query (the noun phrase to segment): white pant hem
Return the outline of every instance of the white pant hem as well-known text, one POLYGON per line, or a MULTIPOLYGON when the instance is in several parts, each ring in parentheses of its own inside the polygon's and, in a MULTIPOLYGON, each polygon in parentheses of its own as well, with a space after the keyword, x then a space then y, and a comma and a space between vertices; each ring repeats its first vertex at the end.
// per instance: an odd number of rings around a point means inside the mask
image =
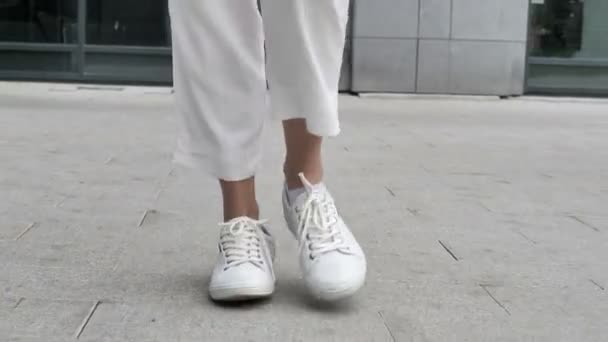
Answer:
POLYGON ((235 166, 223 165, 206 157, 196 155, 178 150, 174 152, 173 159, 174 164, 198 171, 202 171, 210 175, 214 178, 226 181, 239 181, 251 178, 256 175, 260 164, 260 162, 255 162, 248 166, 239 165, 235 166))

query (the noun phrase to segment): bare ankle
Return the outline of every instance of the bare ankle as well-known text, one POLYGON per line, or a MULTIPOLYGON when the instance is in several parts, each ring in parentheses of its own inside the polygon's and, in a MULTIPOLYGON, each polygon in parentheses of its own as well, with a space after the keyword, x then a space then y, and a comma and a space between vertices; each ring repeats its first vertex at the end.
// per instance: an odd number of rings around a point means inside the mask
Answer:
POLYGON ((296 168, 290 167, 286 165, 284 168, 284 172, 285 180, 288 189, 293 189, 300 188, 304 186, 299 176, 300 173, 303 173, 306 179, 312 184, 317 184, 322 182, 323 178, 323 171, 321 167, 316 167, 296 168))
POLYGON ((260 212, 258 203, 256 202, 258 201, 253 201, 248 210, 247 216, 250 218, 257 220, 258 220, 260 215, 259 212, 260 212))
POLYGON ((235 218, 244 216, 256 219, 260 216, 255 194, 255 181, 253 177, 248 179, 240 181, 226 181, 220 180, 220 185, 222 190, 224 217, 225 221, 229 221, 235 218))

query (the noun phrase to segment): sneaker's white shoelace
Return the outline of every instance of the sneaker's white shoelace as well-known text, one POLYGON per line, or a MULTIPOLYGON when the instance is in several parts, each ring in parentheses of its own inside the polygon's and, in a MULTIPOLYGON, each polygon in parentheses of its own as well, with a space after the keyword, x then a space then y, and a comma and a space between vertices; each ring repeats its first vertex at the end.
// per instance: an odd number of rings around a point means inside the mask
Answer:
POLYGON ((296 208, 296 212, 299 217, 299 225, 298 230, 299 234, 300 250, 307 248, 310 250, 310 258, 314 259, 323 254, 334 251, 338 251, 350 254, 350 250, 337 226, 339 219, 336 207, 332 199, 322 193, 314 193, 310 193, 301 208, 296 208))
POLYGON ((259 226, 267 222, 264 220, 255 220, 244 217, 239 219, 233 220, 227 223, 220 223, 219 226, 221 227, 220 242, 226 261, 226 265, 225 270, 247 263, 250 263, 262 269, 264 262, 262 255, 262 243, 258 234, 259 226))

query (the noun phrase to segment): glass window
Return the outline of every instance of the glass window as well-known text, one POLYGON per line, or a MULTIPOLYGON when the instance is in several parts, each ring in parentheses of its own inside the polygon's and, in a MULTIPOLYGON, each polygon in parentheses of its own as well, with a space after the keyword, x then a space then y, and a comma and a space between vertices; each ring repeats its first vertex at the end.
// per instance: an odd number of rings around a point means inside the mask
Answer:
POLYGON ((543 88, 583 89, 604 89, 608 92, 608 36, 608 0, 531 0, 531 24, 529 41, 531 57, 541 57, 530 59, 528 86, 543 88))
POLYGON ((608 58, 608 19, 608 1, 602 0, 535 0, 532 6, 532 28, 533 36, 531 40, 533 56, 580 58, 608 58))
POLYGON ((49 72, 68 72, 72 71, 74 67, 72 64, 73 59, 71 53, 67 52, 39 51, 0 50, 0 71, 26 71, 49 72))
POLYGON ((170 27, 167 0, 88 0, 87 7, 87 21, 86 44, 100 45, 147 46, 170 46, 170 27))
POLYGON ((47 43, 75 43, 77 38, 76 30, 77 6, 77 0, 0 0, 0 42, 24 42, 47 43))
POLYGON ((531 41, 532 47, 532 56, 572 57, 581 49, 582 41, 583 3, 579 1, 563 0, 546 0, 544 1, 533 1, 532 10, 532 28, 533 36, 531 41))

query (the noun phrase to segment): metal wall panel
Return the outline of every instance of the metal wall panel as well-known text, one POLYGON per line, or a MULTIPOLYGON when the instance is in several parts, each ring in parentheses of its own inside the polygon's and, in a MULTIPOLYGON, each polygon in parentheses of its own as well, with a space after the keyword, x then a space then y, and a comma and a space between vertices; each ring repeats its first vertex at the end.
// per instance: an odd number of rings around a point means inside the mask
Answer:
POLYGON ((523 94, 525 79, 526 43, 528 0, 442 0, 390 1, 356 0, 353 51, 353 90, 359 92, 402 92, 513 95, 523 94))
POLYGON ((405 93, 415 91, 417 43, 416 39, 391 39, 369 38, 355 38, 353 42, 354 47, 353 56, 353 70, 352 81, 353 91, 358 92, 392 92, 405 93))
POLYGON ((449 39, 451 31, 451 25, 452 5, 450 0, 420 0, 420 19, 419 38, 449 39))
POLYGON ((450 41, 450 71, 448 76, 449 82, 449 93, 458 94, 510 95, 523 93, 523 89, 525 73, 525 60, 526 46, 525 42, 497 42, 475 41, 450 41))
POLYGON ((354 32, 354 37, 375 38, 416 38, 418 34, 418 6, 419 0, 354 0, 355 23, 354 32))
POLYGON ((452 0, 452 38, 466 40, 488 40, 515 41, 519 42, 526 41, 527 26, 528 20, 528 4, 529 0, 452 0))
POLYGON ((419 51, 418 72, 416 92, 421 93, 449 93, 449 81, 450 67, 449 63, 450 57, 450 42, 447 40, 432 40, 419 40, 419 51))

